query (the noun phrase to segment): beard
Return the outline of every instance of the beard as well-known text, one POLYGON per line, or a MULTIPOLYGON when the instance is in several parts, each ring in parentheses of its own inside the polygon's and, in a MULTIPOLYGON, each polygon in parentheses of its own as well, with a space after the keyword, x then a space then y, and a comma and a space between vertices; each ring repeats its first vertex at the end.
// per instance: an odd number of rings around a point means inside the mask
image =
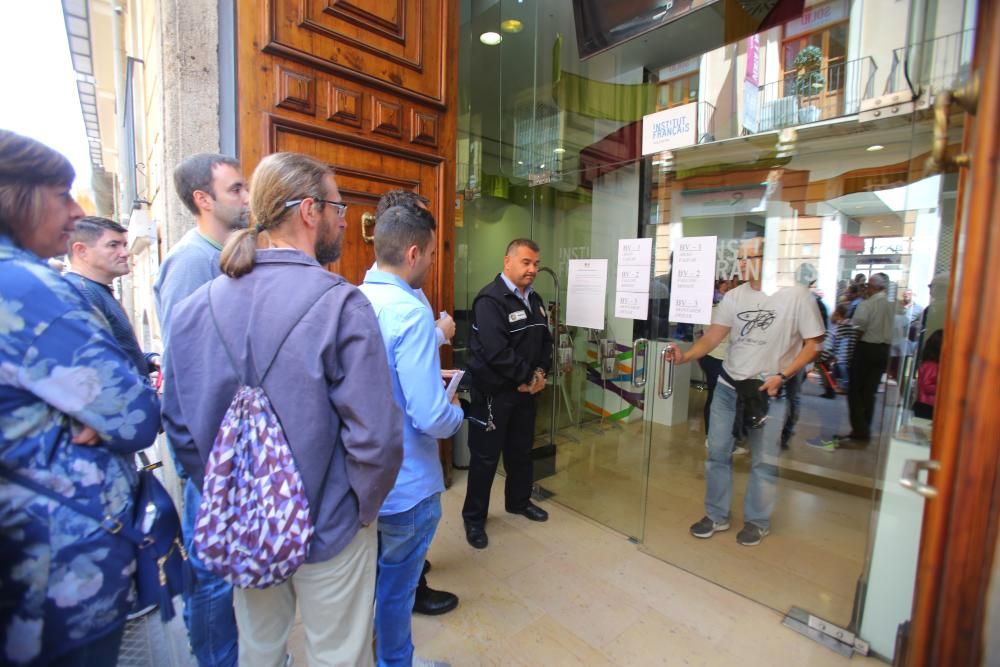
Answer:
POLYGON ((335 240, 325 239, 317 240, 314 250, 317 262, 323 265, 335 262, 340 258, 342 249, 342 239, 338 238, 335 240))

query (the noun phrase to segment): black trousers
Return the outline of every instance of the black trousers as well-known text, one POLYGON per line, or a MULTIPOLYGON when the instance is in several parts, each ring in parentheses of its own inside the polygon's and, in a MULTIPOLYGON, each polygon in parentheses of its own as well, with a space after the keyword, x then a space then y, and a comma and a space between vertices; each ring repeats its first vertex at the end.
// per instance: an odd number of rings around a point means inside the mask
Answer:
POLYGON ((489 505, 491 489, 501 454, 503 459, 506 474, 505 491, 505 507, 510 510, 523 509, 530 500, 533 476, 530 452, 534 435, 536 404, 534 395, 513 391, 488 395, 473 389, 469 415, 486 423, 491 412, 496 429, 488 432, 483 427, 470 420, 469 431, 470 458, 466 498, 462 513, 466 525, 485 526, 489 505))
POLYGON ((856 345, 849 370, 848 401, 852 435, 864 436, 870 435, 876 397, 882 374, 886 371, 890 348, 889 344, 868 343, 859 341, 856 345))

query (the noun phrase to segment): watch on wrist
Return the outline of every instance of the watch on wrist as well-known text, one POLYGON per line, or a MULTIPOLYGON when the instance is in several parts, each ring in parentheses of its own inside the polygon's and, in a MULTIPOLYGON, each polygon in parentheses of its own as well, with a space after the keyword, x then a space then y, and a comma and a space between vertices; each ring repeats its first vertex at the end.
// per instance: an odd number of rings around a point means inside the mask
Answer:
POLYGON ((782 383, 787 382, 788 378, 784 373, 779 371, 779 372, 776 374, 782 378, 782 383))

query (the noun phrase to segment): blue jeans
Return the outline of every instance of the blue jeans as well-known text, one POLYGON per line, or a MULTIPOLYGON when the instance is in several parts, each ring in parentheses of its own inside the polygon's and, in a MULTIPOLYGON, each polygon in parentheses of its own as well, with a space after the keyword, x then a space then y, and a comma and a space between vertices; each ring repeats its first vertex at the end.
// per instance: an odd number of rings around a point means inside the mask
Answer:
POLYGON ((441 516, 440 493, 426 498, 409 510, 400 513, 378 517, 378 570, 375 595, 376 606, 375 613, 376 655, 379 667, 411 667, 413 656, 411 620, 416 588, 422 572, 425 557, 441 516))
POLYGON ((51 663, 49 667, 115 667, 118 663, 119 650, 124 633, 125 625, 123 624, 108 634, 90 643, 75 649, 61 656, 51 663))
MULTIPOLYGON (((712 402, 710 428, 708 438, 708 453, 705 465, 706 479, 705 509, 707 516, 717 523, 729 521, 732 491, 732 452, 734 444, 733 428, 737 396, 734 389, 720 381, 716 387, 712 402)), ((780 454, 780 447, 777 432, 783 423, 784 405, 771 399, 768 418, 763 428, 750 429, 748 438, 752 460, 750 477, 748 481, 744 501, 744 520, 768 530, 776 501, 778 469, 774 463, 780 454)))
POLYGON ((233 601, 232 586, 219 577, 205 570, 195 553, 193 546, 193 537, 196 518, 201 499, 201 492, 189 478, 184 484, 184 511, 182 519, 182 531, 189 558, 185 564, 184 617, 192 650, 200 667, 235 667, 238 663, 238 636, 233 601))

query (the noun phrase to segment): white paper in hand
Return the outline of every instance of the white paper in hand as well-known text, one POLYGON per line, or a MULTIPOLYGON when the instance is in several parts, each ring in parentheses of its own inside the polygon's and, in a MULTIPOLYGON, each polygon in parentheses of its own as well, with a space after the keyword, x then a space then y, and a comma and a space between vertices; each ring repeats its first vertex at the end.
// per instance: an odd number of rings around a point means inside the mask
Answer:
POLYGON ((453 399, 458 390, 460 382, 465 373, 463 370, 458 370, 448 383, 446 390, 447 397, 450 402, 453 399))

